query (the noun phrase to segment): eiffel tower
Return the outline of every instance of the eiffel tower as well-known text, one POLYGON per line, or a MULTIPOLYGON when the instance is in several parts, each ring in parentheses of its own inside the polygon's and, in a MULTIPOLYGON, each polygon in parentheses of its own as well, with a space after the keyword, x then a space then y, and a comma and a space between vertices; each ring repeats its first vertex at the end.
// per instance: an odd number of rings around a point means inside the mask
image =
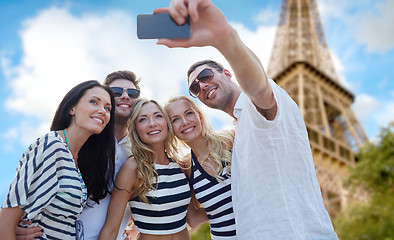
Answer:
POLYGON ((347 175, 348 167, 355 165, 355 151, 368 140, 366 135, 351 109, 351 105, 354 100, 354 95, 341 85, 334 67, 326 41, 315 0, 283 0, 274 46, 268 68, 267 74, 278 84, 285 89, 298 105, 304 118, 307 128, 312 152, 317 176, 319 181, 326 209, 333 219, 351 198, 362 199, 367 197, 360 191, 351 196, 342 185, 342 178, 347 175))

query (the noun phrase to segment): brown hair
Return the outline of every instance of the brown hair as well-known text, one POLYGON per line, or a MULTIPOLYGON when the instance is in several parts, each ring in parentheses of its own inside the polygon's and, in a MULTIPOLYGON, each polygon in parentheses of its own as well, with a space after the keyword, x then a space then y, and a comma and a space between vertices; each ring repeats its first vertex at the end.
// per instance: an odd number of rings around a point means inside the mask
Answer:
POLYGON ((137 78, 136 74, 134 72, 127 70, 122 70, 120 71, 116 71, 111 73, 107 75, 104 81, 104 85, 110 85, 113 81, 121 79, 125 79, 130 81, 135 85, 136 89, 140 90, 139 84, 140 80, 140 78, 137 78))

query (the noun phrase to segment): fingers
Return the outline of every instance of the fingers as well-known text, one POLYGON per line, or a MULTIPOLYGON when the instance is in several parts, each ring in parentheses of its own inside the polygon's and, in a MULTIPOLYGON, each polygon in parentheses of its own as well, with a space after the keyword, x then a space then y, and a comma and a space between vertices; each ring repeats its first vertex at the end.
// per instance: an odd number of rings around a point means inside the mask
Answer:
POLYGON ((28 225, 31 225, 33 223, 30 221, 21 219, 23 220, 20 221, 28 225))
POLYGON ((37 237, 42 236, 41 228, 40 227, 28 228, 16 227, 16 231, 15 229, 16 235, 16 239, 19 240, 32 240, 36 238, 37 237))
POLYGON ((34 240, 38 237, 42 236, 42 232, 37 232, 37 233, 26 235, 18 235, 14 236, 16 237, 16 240, 34 240))
POLYGON ((28 235, 36 233, 41 233, 41 227, 28 227, 30 228, 20 227, 18 225, 15 229, 15 233, 18 235, 28 235))
POLYGON ((169 7, 161 7, 163 8, 158 8, 153 10, 153 12, 154 14, 159 13, 168 13, 169 11, 169 7))
POLYGON ((184 24, 186 20, 185 20, 189 13, 188 12, 188 5, 187 0, 174 0, 170 2, 169 12, 171 16, 178 25, 182 25, 184 24))
POLYGON ((195 22, 199 20, 199 16, 198 11, 199 1, 197 0, 193 1, 189 1, 188 8, 188 13, 190 16, 191 20, 195 22))
POLYGON ((198 21, 199 19, 199 15, 198 11, 199 5, 204 5, 204 1, 202 0, 172 0, 169 7, 155 9, 152 13, 162 13, 166 12, 170 13, 171 16, 178 25, 183 25, 187 16, 190 16, 191 20, 194 21, 198 21))
POLYGON ((179 47, 185 48, 189 47, 188 42, 187 40, 171 39, 160 39, 157 41, 157 45, 162 45, 166 46, 170 48, 179 47))

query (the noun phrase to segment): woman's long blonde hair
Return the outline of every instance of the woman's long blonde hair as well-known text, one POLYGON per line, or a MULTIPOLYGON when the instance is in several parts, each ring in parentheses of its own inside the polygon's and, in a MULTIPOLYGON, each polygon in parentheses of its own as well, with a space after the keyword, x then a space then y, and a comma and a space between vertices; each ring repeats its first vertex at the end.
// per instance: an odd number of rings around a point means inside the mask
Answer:
POLYGON ((209 167, 214 170, 215 174, 215 178, 219 181, 223 180, 222 173, 223 175, 223 169, 226 168, 226 174, 228 177, 231 176, 231 168, 232 150, 234 138, 234 130, 221 130, 215 131, 211 126, 207 117, 203 114, 202 110, 198 107, 194 100, 187 96, 183 95, 171 97, 165 105, 166 110, 170 103, 182 100, 189 102, 191 105, 193 110, 197 112, 201 120, 202 129, 201 134, 205 141, 208 146, 208 155, 200 161, 201 165, 205 165, 209 167), (216 168, 207 162, 207 158, 217 163, 217 167, 216 168))
POLYGON ((173 159, 176 161, 180 161, 177 152, 176 143, 177 141, 173 133, 172 126, 169 119, 168 115, 164 108, 154 100, 140 99, 135 102, 128 126, 128 135, 131 142, 131 146, 132 154, 137 164, 138 197, 144 202, 149 203, 146 195, 149 191, 157 188, 158 178, 158 174, 154 167, 155 161, 155 155, 154 151, 150 147, 150 146, 142 142, 136 131, 136 126, 135 122, 143 106, 148 103, 154 103, 160 109, 164 116, 166 120, 168 129, 167 137, 164 143, 165 147, 165 151, 168 157, 173 159))

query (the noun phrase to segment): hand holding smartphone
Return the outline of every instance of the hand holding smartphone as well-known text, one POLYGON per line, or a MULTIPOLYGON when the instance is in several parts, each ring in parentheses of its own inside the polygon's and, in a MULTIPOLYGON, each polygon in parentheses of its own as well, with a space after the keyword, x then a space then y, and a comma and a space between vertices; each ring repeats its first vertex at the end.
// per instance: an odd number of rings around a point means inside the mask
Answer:
POLYGON ((183 39, 190 37, 190 26, 188 18, 185 24, 180 26, 172 19, 169 13, 158 13, 156 14, 142 14, 137 16, 137 37, 140 39, 156 39, 160 38, 183 39))

